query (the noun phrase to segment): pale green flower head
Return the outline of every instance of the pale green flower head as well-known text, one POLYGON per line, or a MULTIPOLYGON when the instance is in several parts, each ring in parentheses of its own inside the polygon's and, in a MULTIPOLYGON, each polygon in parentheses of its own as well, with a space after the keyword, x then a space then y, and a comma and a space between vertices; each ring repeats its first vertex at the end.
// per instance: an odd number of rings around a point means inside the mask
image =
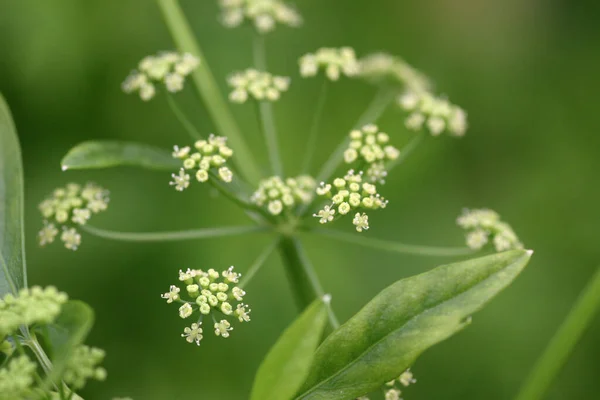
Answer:
POLYGON ((122 84, 122 90, 126 93, 133 93, 137 92, 143 101, 149 101, 156 95, 156 84, 163 84, 168 92, 175 93, 180 91, 184 88, 185 78, 195 69, 200 65, 200 60, 196 57, 188 53, 181 54, 173 52, 162 52, 155 55, 147 56, 141 60, 138 65, 138 69, 132 71, 131 73, 122 84))
POLYGON ((290 81, 290 77, 275 76, 268 72, 264 72, 251 68, 244 71, 235 73, 230 76, 227 81, 228 85, 233 89, 229 96, 230 102, 242 104, 246 102, 250 97, 257 101, 265 101, 276 102, 281 96, 281 94, 289 89, 290 81))
POLYGON ((185 328, 182 336, 189 343, 200 345, 203 335, 203 330, 202 326, 204 319, 209 317, 213 320, 216 335, 225 338, 229 337, 229 333, 233 328, 228 320, 223 317, 244 322, 250 322, 250 308, 242 302, 246 292, 237 285, 241 276, 234 271, 234 266, 219 273, 213 269, 205 271, 198 269, 189 269, 185 271, 179 270, 179 280, 183 286, 182 288, 172 284, 167 292, 160 296, 169 303, 176 302, 180 304, 179 311, 180 318, 187 319, 196 315, 195 322, 185 328), (217 323, 216 316, 221 319, 217 323))
POLYGON ((221 8, 221 20, 224 26, 231 28, 237 27, 241 25, 245 22, 251 23, 259 33, 263 34, 273 31, 277 24, 284 25, 291 27, 299 27, 302 23, 302 19, 299 13, 292 7, 288 5, 282 0, 219 0, 219 4, 221 8))
POLYGON ((363 172, 356 173, 351 169, 343 178, 338 178, 334 179, 333 184, 327 184, 323 181, 316 190, 316 193, 331 200, 331 203, 326 205, 312 216, 319 218, 320 224, 327 224, 343 216, 354 212, 353 224, 358 232, 362 232, 369 229, 368 215, 358 211, 375 210, 387 207, 388 201, 379 195, 376 185, 363 180, 363 172))
POLYGON ((279 215, 286 211, 293 211, 298 205, 305 204, 309 204, 312 200, 316 184, 313 178, 306 175, 293 178, 288 178, 284 180, 278 176, 274 176, 261 181, 258 188, 251 197, 251 201, 255 204, 260 207, 266 206, 268 212, 272 215, 279 215))
POLYGON ((85 387, 87 380, 92 379, 100 381, 104 381, 107 375, 106 370, 98 365, 101 364, 105 356, 104 350, 83 345, 79 345, 74 351, 67 363, 63 378, 64 382, 74 389, 79 390, 85 387))
POLYGON ((218 136, 211 134, 207 140, 197 140, 193 146, 187 146, 183 147, 175 146, 172 156, 182 161, 182 167, 177 174, 173 173, 170 185, 174 186, 177 191, 182 191, 188 188, 192 177, 196 180, 201 183, 207 182, 211 177, 229 183, 233 180, 233 173, 226 164, 233 155, 233 150, 227 146, 227 138, 218 136))
POLYGON ((316 76, 320 69, 324 69, 326 77, 330 80, 336 81, 343 75, 349 77, 354 77, 358 75, 360 71, 359 66, 354 49, 346 46, 341 48, 323 48, 319 49, 314 53, 309 53, 303 56, 299 59, 300 73, 302 77, 309 77, 316 76))
POLYGON ((444 132, 452 136, 461 137, 465 135, 468 126, 467 117, 467 113, 461 108, 452 104, 446 99, 437 97, 427 92, 418 93, 412 91, 408 91, 398 97, 398 104, 404 110, 410 113, 405 121, 405 125, 409 130, 419 131, 426 128, 432 136, 438 136, 444 132))
POLYGON ((27 356, 23 355, 9 360, 8 364, 0 369, 0 398, 9 400, 26 399, 33 395, 34 376, 36 369, 36 364, 30 360, 27 356))
POLYGON ((496 251, 500 252, 515 249, 522 249, 523 245, 518 238, 511 226, 501 220, 499 215, 495 211, 487 209, 464 209, 462 214, 457 219, 457 225, 467 231, 466 238, 466 243, 468 247, 478 251, 489 243, 492 243, 496 251))
POLYGON ((407 63, 402 58, 385 53, 374 53, 359 59, 359 65, 360 71, 359 76, 370 82, 380 85, 392 85, 405 87, 409 90, 419 93, 429 91, 432 85, 427 77, 407 63))
POLYGON ((346 164, 353 164, 359 167, 366 167, 366 178, 371 182, 375 182, 384 183, 387 172, 385 169, 385 162, 396 160, 400 155, 400 151, 395 147, 389 144, 390 138, 386 133, 380 131, 376 124, 368 124, 359 129, 352 130, 349 135, 350 141, 348 147, 344 153, 344 160, 346 164))
POLYGON ((81 243, 81 236, 76 228, 85 225, 92 216, 106 210, 109 202, 109 192, 96 184, 88 183, 84 186, 70 182, 66 187, 56 189, 53 193, 40 203, 38 207, 44 219, 44 225, 38 234, 38 240, 41 246, 45 246, 54 242, 58 236, 68 250, 77 250, 81 243))

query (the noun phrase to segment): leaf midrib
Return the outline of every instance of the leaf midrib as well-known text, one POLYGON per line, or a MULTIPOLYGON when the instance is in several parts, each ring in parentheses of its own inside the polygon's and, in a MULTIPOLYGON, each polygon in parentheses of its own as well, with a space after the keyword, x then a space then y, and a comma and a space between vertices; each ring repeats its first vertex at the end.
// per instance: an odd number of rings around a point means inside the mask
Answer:
POLYGON ((499 270, 486 278, 479 281, 474 285, 467 289, 462 291, 457 295, 438 303, 431 307, 425 309, 418 314, 412 317, 399 327, 383 337, 374 343, 348 364, 325 379, 321 381, 309 391, 303 393, 295 399, 301 399, 314 392, 319 388, 335 377, 339 375, 356 364, 363 356, 391 335, 396 333, 404 328, 409 323, 419 316, 449 301, 453 298, 460 296, 475 286, 492 278, 499 272, 504 270, 524 256, 523 255, 518 259, 512 262, 505 267, 499 270))

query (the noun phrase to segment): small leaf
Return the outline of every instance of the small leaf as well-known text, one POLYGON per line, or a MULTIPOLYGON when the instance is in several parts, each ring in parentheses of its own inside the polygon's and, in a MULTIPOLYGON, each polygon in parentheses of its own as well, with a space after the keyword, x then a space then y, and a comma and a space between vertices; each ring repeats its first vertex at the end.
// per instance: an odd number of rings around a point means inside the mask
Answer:
POLYGON ((9 292, 15 293, 21 288, 26 286, 26 268, 23 242, 23 174, 20 145, 10 111, 3 97, 0 94, 0 297, 9 292))
POLYGON ((331 334, 316 351, 310 374, 299 393, 298 399, 340 400, 353 399, 377 389, 384 383, 397 377, 410 366, 423 351, 455 334, 470 323, 470 316, 511 283, 527 264, 531 255, 530 251, 516 250, 462 262, 441 266, 428 272, 399 281, 385 289, 345 324, 331 334))
POLYGON ((50 352, 53 364, 52 372, 47 379, 47 384, 58 381, 64 370, 67 362, 75 348, 84 342, 93 325, 94 319, 94 314, 92 309, 85 302, 71 300, 62 306, 61 313, 53 324, 49 325, 47 329, 47 339, 51 347, 50 352))
POLYGON ((181 160, 175 159, 171 156, 171 153, 163 149, 140 143, 102 140, 100 141, 88 141, 80 143, 71 149, 65 156, 61 162, 61 166, 63 170, 72 169, 93 169, 114 167, 121 166, 132 166, 157 170, 166 170, 171 171, 181 167, 181 160))
POLYGON ((325 302, 319 299, 313 302, 284 332, 266 356, 258 370, 251 394, 251 400, 274 400, 291 399, 300 387, 308 374, 315 352, 321 338, 327 319, 327 312, 325 302))

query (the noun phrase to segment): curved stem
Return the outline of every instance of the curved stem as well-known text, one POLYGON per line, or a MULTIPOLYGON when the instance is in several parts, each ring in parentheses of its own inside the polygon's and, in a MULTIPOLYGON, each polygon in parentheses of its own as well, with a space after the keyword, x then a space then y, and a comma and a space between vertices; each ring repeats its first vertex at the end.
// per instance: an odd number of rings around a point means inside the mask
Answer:
POLYGON ((228 137, 232 147, 236 153, 234 160, 239 168, 251 183, 257 183, 261 175, 257 164, 232 114, 229 106, 224 98, 196 39, 177 0, 156 0, 175 44, 181 52, 187 52, 197 57, 201 62, 200 66, 193 71, 191 75, 197 90, 214 122, 219 132, 228 137))
MULTIPOLYGON (((267 147, 272 172, 276 175, 283 177, 283 168, 279 151, 277 136, 277 132, 274 119, 272 102, 268 101, 257 101, 259 119, 267 147)), ((264 36, 257 33, 254 37, 253 46, 253 54, 255 67, 261 71, 266 71, 267 67, 266 56, 265 40, 264 36)))
POLYGON ((203 139, 203 137, 200 133, 186 116, 185 114, 177 104, 177 103, 173 96, 169 93, 167 93, 167 102, 170 108, 178 120, 193 140, 203 139))
POLYGON ((133 242, 158 242, 184 240, 212 238, 243 235, 249 233, 265 232, 269 228, 261 226, 246 226, 202 229, 179 231, 153 232, 122 232, 102 229, 88 225, 85 225, 80 228, 89 233, 102 238, 113 240, 133 242))
POLYGON ((600 308, 600 266, 589 283, 580 295, 577 301, 561 325, 525 382, 516 398, 518 400, 537 400, 542 398, 564 365, 573 349, 600 308))
POLYGON ((316 228, 307 230, 307 232, 329 237, 349 243, 360 245, 381 250, 406 254, 410 254, 428 256, 460 256, 474 254, 476 251, 466 247, 439 247, 416 245, 370 238, 360 234, 352 234, 328 229, 316 228))
POLYGON ((280 239, 278 238, 271 244, 266 248, 263 251, 253 263, 245 274, 243 278, 238 285, 239 288, 242 289, 247 286, 252 279, 265 263, 268 258, 273 252, 279 243, 280 239))
POLYGON ((309 138, 307 144, 306 155, 303 164, 302 171, 303 175, 309 172, 316 148, 317 140, 321 121, 326 102, 329 85, 329 79, 324 78, 317 104, 311 127, 309 133, 309 138))

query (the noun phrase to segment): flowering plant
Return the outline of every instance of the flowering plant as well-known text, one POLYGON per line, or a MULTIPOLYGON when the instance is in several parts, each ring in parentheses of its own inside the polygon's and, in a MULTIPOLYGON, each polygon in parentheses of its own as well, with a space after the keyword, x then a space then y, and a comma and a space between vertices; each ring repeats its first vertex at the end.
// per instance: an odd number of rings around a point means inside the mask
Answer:
MULTIPOLYGON (((220 340, 243 333, 244 325, 251 321, 252 291, 246 288, 273 252, 280 252, 300 314, 269 351, 257 372, 250 399, 364 399, 382 394, 386 400, 398 400, 407 387, 416 382, 411 369, 419 354, 469 325, 471 317, 518 276, 534 252, 527 250, 510 225, 489 209, 465 209, 456 222, 466 232, 465 247, 436 247, 412 245, 369 237, 378 228, 370 223, 369 214, 383 212, 396 195, 386 191, 386 178, 415 150, 429 140, 450 140, 464 136, 468 127, 466 111, 433 91, 431 81, 401 58, 383 53, 359 55, 350 47, 322 48, 298 57, 300 79, 320 79, 323 87, 307 137, 303 169, 287 176, 281 154, 273 104, 283 100, 296 86, 288 76, 269 72, 266 60, 266 36, 285 26, 297 28, 303 23, 299 11, 281 0, 220 0, 222 24, 228 28, 252 29, 254 65, 230 75, 226 83, 232 89, 227 98, 223 96, 177 2, 173 0, 157 0, 178 49, 144 57, 121 85, 124 93, 137 93, 143 102, 164 95, 175 116, 189 135, 189 146, 174 145, 172 152, 141 143, 95 140, 75 145, 61 161, 62 170, 105 168, 127 165, 169 172, 172 180, 163 180, 182 195, 209 186, 244 211, 252 224, 224 227, 203 227, 189 232, 118 232, 91 226, 90 218, 108 209, 108 190, 94 183, 69 183, 55 190, 39 204, 43 225, 37 236, 42 247, 59 239, 70 252, 82 247, 82 233, 126 242, 233 237, 267 231, 273 241, 251 263, 236 267, 225 265, 179 269, 177 283, 166 282, 161 298, 169 305, 175 304, 185 325, 174 330, 183 342, 199 346, 201 352, 208 331, 220 340), (385 251, 433 256, 470 257, 396 282, 387 287, 347 321, 339 323, 332 304, 332 295, 327 293, 300 240, 299 233, 317 235, 385 251), (342 141, 316 173, 313 158, 318 142, 326 92, 350 79, 360 79, 377 87, 374 99, 350 131, 336 133, 342 141), (256 160, 234 118, 226 99, 236 107, 255 105, 268 155, 268 163, 256 160), (175 95, 191 83, 195 86, 218 131, 214 133, 199 132, 179 106, 175 95), (378 126, 380 115, 391 106, 408 115, 394 126, 378 126), (400 146, 394 133, 401 128, 415 133, 408 145, 400 146), (353 232, 335 229, 345 217, 353 232)), ((53 288, 28 287, 22 244, 22 180, 20 151, 7 107, 2 103, 0 141, 2 145, 0 243, 3 270, 0 283, 0 349, 5 355, 0 371, 0 392, 12 398, 73 399, 89 379, 103 380, 107 373, 100 365, 105 352, 82 344, 92 323, 92 309, 53 288)))

